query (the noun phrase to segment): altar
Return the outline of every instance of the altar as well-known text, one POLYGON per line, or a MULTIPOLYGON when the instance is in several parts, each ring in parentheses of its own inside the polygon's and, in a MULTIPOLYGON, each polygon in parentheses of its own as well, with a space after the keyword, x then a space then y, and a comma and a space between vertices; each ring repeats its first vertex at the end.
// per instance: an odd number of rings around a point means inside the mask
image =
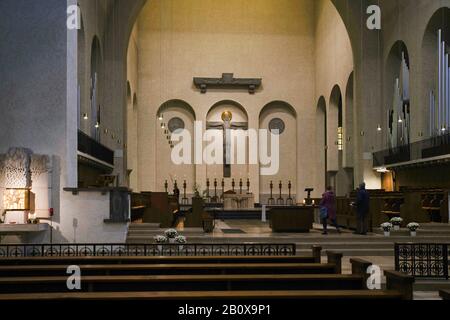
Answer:
POLYGON ((224 210, 243 209, 252 209, 254 208, 255 198, 253 193, 224 193, 223 196, 224 210))

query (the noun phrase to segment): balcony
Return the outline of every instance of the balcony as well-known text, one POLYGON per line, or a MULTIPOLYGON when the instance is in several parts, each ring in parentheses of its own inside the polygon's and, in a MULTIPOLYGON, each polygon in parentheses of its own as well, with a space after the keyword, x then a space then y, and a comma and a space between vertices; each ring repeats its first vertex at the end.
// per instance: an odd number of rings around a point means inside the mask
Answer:
POLYGON ((446 158, 447 155, 450 161, 450 134, 443 135, 431 138, 395 148, 380 151, 373 154, 373 164, 374 168, 387 167, 391 166, 415 164, 416 163, 431 162, 435 160, 441 160, 446 158))
POLYGON ((114 151, 106 147, 89 136, 82 131, 78 130, 78 151, 83 154, 105 163, 111 166, 114 166, 114 151))

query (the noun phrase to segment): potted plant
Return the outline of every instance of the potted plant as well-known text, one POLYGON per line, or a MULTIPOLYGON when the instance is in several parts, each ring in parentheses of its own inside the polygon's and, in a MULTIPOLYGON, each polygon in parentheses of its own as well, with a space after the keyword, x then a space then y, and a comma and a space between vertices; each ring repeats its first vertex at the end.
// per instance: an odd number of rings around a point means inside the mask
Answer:
POLYGON ((414 237, 417 235, 417 229, 421 226, 418 223, 414 222, 407 224, 407 228, 410 230, 410 234, 413 238, 414 237))
POLYGON ((400 227, 403 221, 404 220, 400 217, 393 217, 390 221, 393 226, 396 231, 400 230, 400 227))
POLYGON ((169 243, 173 243, 175 242, 175 238, 179 235, 178 234, 177 230, 173 229, 169 229, 165 231, 165 235, 169 241, 169 243))
POLYGON ((386 237, 390 236, 390 232, 393 226, 390 222, 386 222, 382 224, 381 223, 381 228, 384 232, 384 234, 386 237))
POLYGON ((180 251, 183 250, 183 245, 187 243, 187 241, 186 237, 179 235, 175 238, 175 243, 179 244, 179 249, 180 251))
POLYGON ((159 245, 157 247, 159 251, 162 251, 162 244, 167 243, 167 237, 159 235, 157 236, 154 237, 155 242, 159 245))

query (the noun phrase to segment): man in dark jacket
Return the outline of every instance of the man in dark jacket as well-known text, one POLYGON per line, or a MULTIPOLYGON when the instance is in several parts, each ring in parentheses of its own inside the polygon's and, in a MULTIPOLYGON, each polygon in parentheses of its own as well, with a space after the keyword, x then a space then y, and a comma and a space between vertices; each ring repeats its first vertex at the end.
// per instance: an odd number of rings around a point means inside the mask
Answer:
POLYGON ((369 213, 369 205, 370 197, 366 187, 365 183, 362 183, 359 187, 357 194, 356 204, 357 218, 357 229, 356 234, 364 235, 367 234, 367 217, 369 213))

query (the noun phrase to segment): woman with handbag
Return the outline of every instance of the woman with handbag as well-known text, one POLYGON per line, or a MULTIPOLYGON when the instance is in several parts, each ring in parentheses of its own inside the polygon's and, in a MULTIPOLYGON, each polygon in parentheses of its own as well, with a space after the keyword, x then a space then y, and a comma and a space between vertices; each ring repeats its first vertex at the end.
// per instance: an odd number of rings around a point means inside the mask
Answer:
POLYGON ((327 187, 327 191, 322 195, 322 199, 320 203, 320 216, 323 226, 323 233, 321 233, 325 235, 329 233, 327 228, 328 224, 328 218, 336 228, 337 232, 341 233, 339 226, 337 223, 336 214, 336 198, 334 193, 331 187, 327 187))

